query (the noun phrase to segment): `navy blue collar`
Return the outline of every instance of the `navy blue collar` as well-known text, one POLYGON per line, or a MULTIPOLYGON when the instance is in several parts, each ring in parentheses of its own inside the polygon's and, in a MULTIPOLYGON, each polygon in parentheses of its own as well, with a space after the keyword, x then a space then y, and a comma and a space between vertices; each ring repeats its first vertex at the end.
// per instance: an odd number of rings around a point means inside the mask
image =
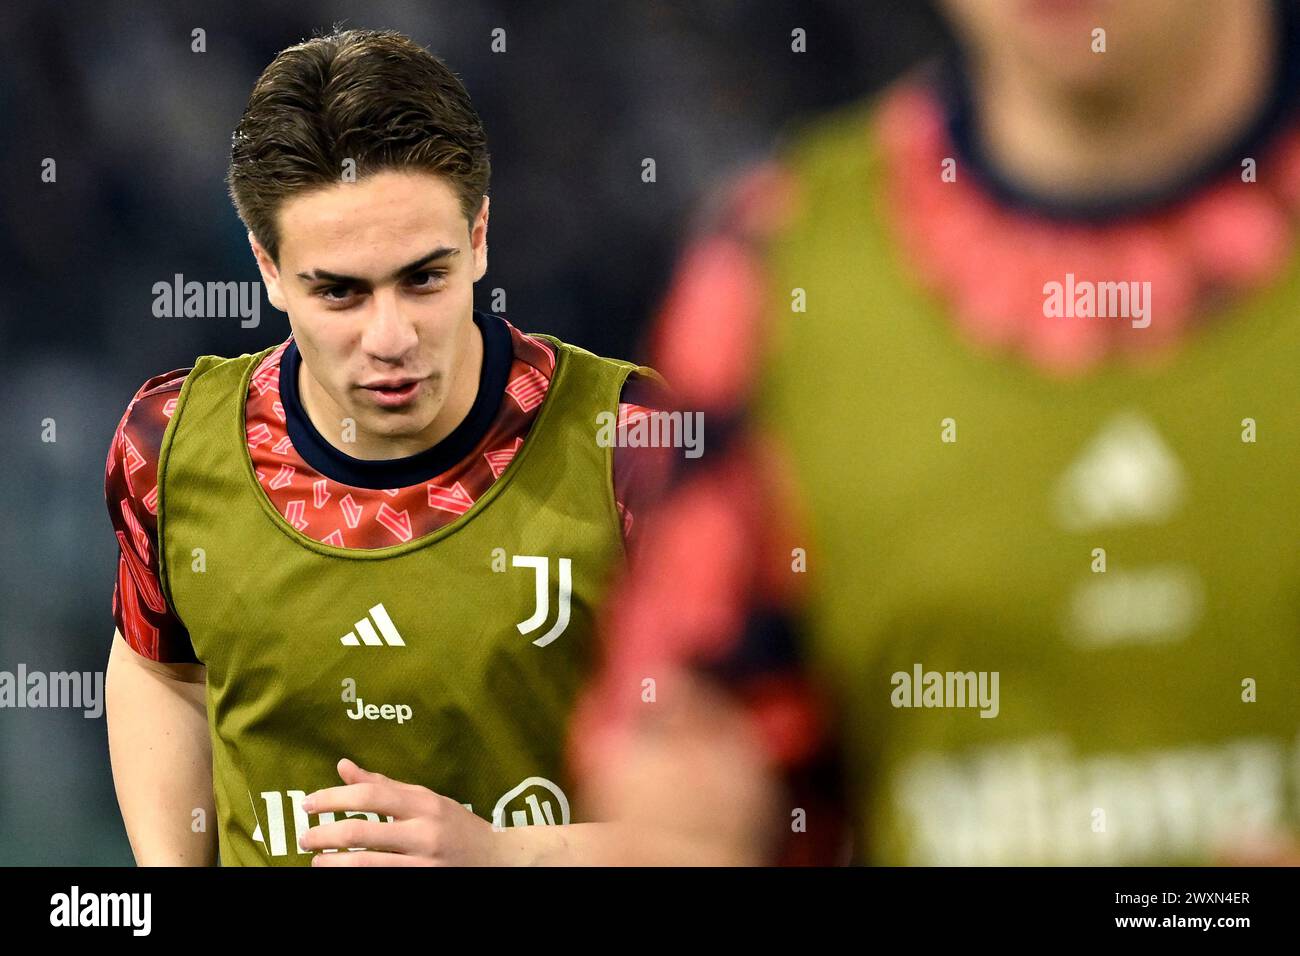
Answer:
POLYGON ((967 68, 956 48, 950 50, 939 66, 939 86, 944 102, 949 136, 962 168, 969 169, 999 203, 1053 219, 1097 223, 1102 223, 1146 214, 1183 199, 1230 169, 1239 170, 1243 157, 1259 157, 1270 140, 1290 117, 1300 86, 1300 20, 1292 0, 1275 0, 1276 35, 1275 74, 1270 95, 1238 139, 1172 183, 1152 190, 1073 201, 1038 195, 1014 182, 994 165, 981 143, 967 68))
POLYGON ((449 434, 435 445, 412 456, 397 459, 365 460, 346 455, 322 437, 302 407, 297 385, 301 356, 292 337, 281 358, 279 383, 280 397, 285 413, 287 432, 293 447, 310 466, 326 477, 349 486, 372 489, 389 489, 407 487, 432 479, 465 459, 489 431, 502 402, 513 359, 513 350, 509 328, 499 317, 474 311, 473 318, 483 337, 483 359, 477 395, 465 419, 449 434))

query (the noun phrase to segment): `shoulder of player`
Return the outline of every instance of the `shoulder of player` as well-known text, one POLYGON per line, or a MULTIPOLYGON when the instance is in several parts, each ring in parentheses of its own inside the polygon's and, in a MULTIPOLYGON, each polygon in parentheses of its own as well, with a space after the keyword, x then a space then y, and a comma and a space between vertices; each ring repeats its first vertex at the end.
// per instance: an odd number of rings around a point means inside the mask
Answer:
POLYGON ((136 405, 143 401, 147 401, 159 395, 173 395, 179 392, 193 367, 186 367, 169 371, 149 378, 136 390, 128 406, 127 412, 132 411, 136 405))
MULTIPOLYGON (((523 332, 506 321, 512 338, 513 358, 512 380, 522 374, 533 376, 539 375, 549 381, 554 375, 557 359, 556 349, 551 342, 535 334, 523 332)), ((634 404, 649 409, 668 409, 671 393, 662 378, 654 369, 641 367, 630 371, 621 388, 620 405, 634 404)))
POLYGON ((770 241, 779 234, 797 210, 799 189, 783 162, 771 157, 733 174, 698 218, 671 279, 651 329, 650 350, 653 366, 665 377, 681 400, 694 408, 716 413, 732 413, 744 406, 754 384, 768 306, 767 258, 770 241))
POLYGON ((621 411, 668 411, 676 408, 677 404, 670 387, 657 373, 648 374, 639 369, 630 371, 622 386, 619 401, 621 411))
POLYGON ((796 173, 784 149, 775 148, 765 155, 733 168, 723 174, 716 188, 708 191, 705 200, 690 229, 693 244, 709 237, 724 237, 756 246, 755 252, 761 251, 762 245, 780 232, 797 208, 798 186, 796 173))
POLYGON ((833 168, 835 181, 859 174, 857 163, 868 162, 870 136, 880 117, 917 114, 911 107, 922 101, 931 81, 928 73, 918 72, 899 80, 882 95, 857 99, 792 128, 766 154, 726 174, 694 218, 690 233, 651 329, 650 350, 652 361, 684 403, 723 419, 742 414, 754 390, 773 331, 770 325, 780 311, 773 307, 770 284, 771 258, 775 243, 807 213, 810 203, 825 191, 807 180, 833 168))
POLYGON ((127 474, 139 469, 141 461, 156 464, 164 433, 176 406, 177 399, 191 368, 173 370, 150 378, 137 389, 120 419, 112 440, 106 468, 106 479, 111 478, 116 468, 121 465, 127 474))
POLYGON ((553 345, 539 336, 522 331, 507 321, 502 319, 510 333, 512 353, 512 378, 520 374, 521 368, 524 374, 540 375, 548 381, 553 376, 556 365, 556 353, 553 345))
POLYGON ((187 378, 192 371, 192 366, 174 370, 152 377, 143 383, 133 396, 124 413, 122 421, 127 427, 138 425, 146 418, 155 418, 169 419, 174 410, 177 398, 187 378))
POLYGON ((689 232, 694 246, 709 238, 730 240, 744 246, 751 257, 760 257, 767 243, 782 232, 804 206, 802 180, 810 163, 838 158, 850 161, 869 160, 872 151, 863 144, 880 126, 931 119, 937 108, 938 71, 928 64, 900 76, 880 93, 854 99, 791 124, 766 152, 723 173, 717 185, 709 190, 689 232))
MULTIPOLYGON (((923 61, 877 90, 796 119, 784 128, 772 149, 772 160, 784 170, 791 186, 808 186, 806 180, 830 180, 826 185, 835 186, 881 172, 882 144, 896 145, 900 138, 912 142, 933 140, 941 131, 953 94, 946 66, 940 61, 923 61)), ((825 201, 835 201, 833 193, 825 201)))

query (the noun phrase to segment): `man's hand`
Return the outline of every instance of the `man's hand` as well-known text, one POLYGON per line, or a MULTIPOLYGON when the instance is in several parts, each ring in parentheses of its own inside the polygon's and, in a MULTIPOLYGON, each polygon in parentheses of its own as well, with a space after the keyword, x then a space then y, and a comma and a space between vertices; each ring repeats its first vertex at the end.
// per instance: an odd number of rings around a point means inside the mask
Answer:
POLYGON ((457 802, 421 786, 396 781, 381 774, 365 770, 345 757, 336 766, 345 785, 320 790, 308 795, 303 805, 309 813, 353 811, 367 811, 394 818, 391 823, 352 818, 309 828, 299 841, 306 850, 336 849, 344 852, 314 854, 312 866, 485 866, 506 863, 497 854, 502 842, 492 826, 457 802), (365 849, 347 852, 351 846, 365 849))

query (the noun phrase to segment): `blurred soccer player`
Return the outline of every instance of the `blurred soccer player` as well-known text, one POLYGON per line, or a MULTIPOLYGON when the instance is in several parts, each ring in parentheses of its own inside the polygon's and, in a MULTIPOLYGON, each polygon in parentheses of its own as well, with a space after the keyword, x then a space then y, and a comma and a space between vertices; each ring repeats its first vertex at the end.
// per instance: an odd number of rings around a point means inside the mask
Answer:
MULTIPOLYGON (((1294 111, 1300 60, 1293 6, 1264 0, 1046 3, 1026 0, 945 3, 961 51, 944 63, 806 125, 770 163, 745 176, 685 258, 664 310, 654 359, 686 404, 706 410, 711 450, 679 483, 644 543, 649 562, 626 587, 608 628, 612 660, 573 740, 602 813, 694 834, 718 859, 943 864, 1127 864, 1225 861, 1290 845, 1300 802, 1300 663, 1297 361, 1300 357, 1300 139, 1294 111), (677 782, 695 773, 687 802, 677 782)), ((648 840, 639 857, 659 859, 668 851, 648 840)))
POLYGON ((473 309, 472 286, 487 270, 489 160, 484 132, 462 84, 438 59, 395 32, 349 31, 295 45, 278 55, 258 80, 233 140, 229 184, 272 303, 290 317, 291 338, 239 358, 208 357, 144 383, 121 420, 107 460, 106 497, 120 547, 107 707, 114 778, 130 841, 141 864, 286 864, 361 865, 562 861, 580 858, 587 833, 580 823, 562 760, 565 724, 591 657, 593 609, 635 526, 640 451, 598 442, 599 416, 636 415, 654 373, 592 354, 473 309))

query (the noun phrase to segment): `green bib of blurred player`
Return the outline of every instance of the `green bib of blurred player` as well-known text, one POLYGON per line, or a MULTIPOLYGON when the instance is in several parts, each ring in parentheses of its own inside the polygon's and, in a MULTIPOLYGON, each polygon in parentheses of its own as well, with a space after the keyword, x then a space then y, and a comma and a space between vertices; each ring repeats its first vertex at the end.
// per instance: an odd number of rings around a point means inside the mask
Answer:
POLYGON ((812 656, 842 710, 861 860, 902 864, 1209 863, 1221 851, 1295 827, 1300 780, 1300 502, 1297 497, 1300 433, 1295 386, 1300 345, 1300 271, 1294 261, 1280 282, 1207 319, 1162 370, 1114 366, 1074 381, 1053 381, 1017 359, 983 356, 964 344, 942 310, 904 274, 886 205, 884 168, 860 106, 803 136, 786 157, 799 182, 803 208, 771 248, 770 316, 775 329, 761 413, 796 461, 813 520, 806 561, 814 591, 812 656), (792 290, 805 289, 808 310, 791 314, 792 290))
POLYGON ((404 544, 376 550, 344 550, 305 537, 276 511, 258 483, 246 447, 244 408, 250 375, 264 355, 201 359, 187 379, 163 445, 159 469, 159 529, 164 585, 207 670, 207 698, 221 861, 224 865, 307 865, 312 857, 296 841, 308 827, 346 815, 304 813, 301 802, 308 792, 341 784, 335 765, 344 756, 397 780, 426 786, 502 826, 577 822, 562 761, 568 714, 593 655, 593 613, 608 577, 623 556, 622 536, 611 481, 611 449, 597 444, 597 414, 617 411, 621 384, 634 366, 600 358, 554 340, 559 366, 532 429, 514 460, 470 509, 450 525, 404 544))

